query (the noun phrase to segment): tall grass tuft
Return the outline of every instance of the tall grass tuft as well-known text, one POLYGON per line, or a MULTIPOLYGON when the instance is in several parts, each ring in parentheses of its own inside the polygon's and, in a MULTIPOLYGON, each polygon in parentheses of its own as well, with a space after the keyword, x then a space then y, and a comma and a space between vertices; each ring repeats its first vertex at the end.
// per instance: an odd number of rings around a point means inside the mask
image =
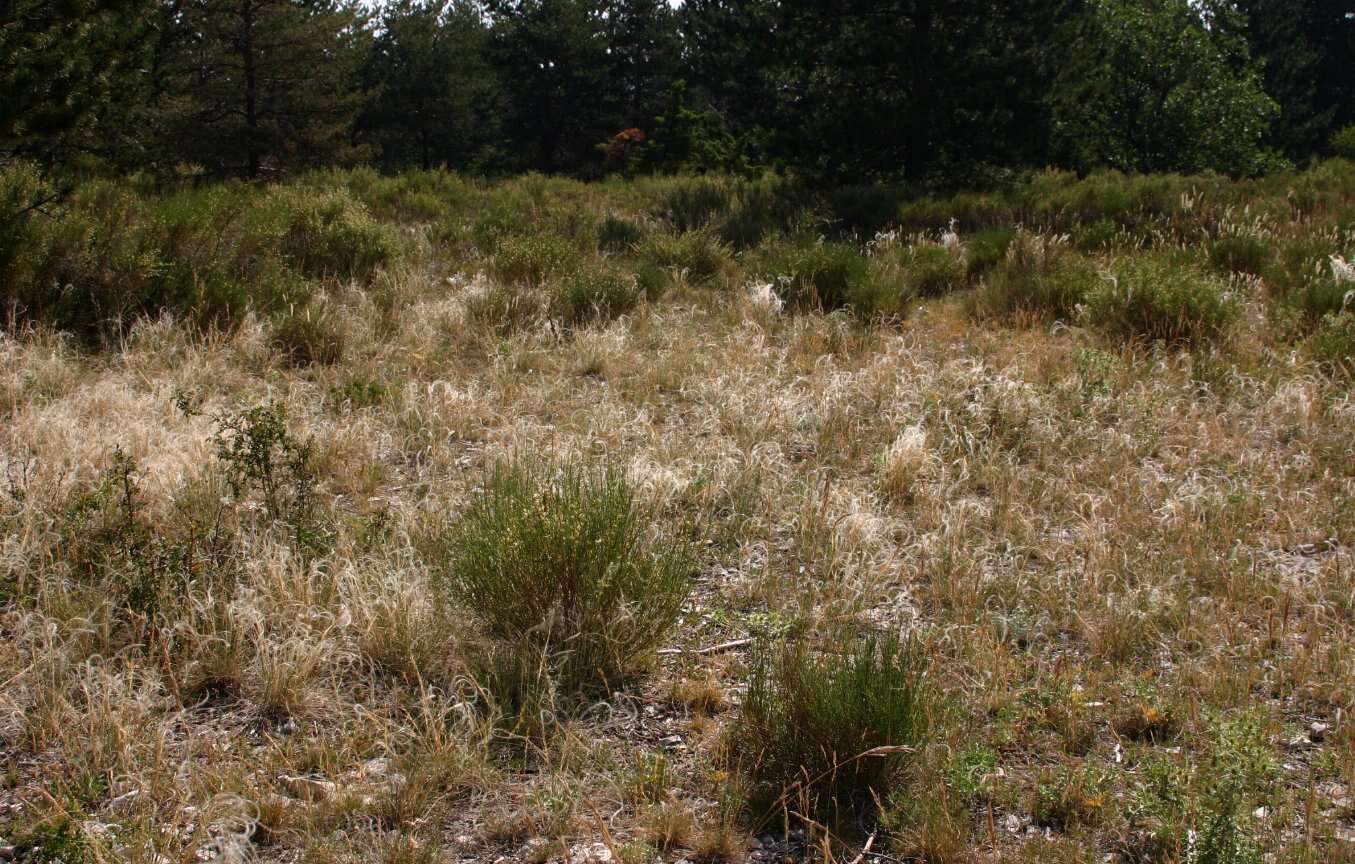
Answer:
POLYGON ((743 762, 755 784, 755 801, 774 812, 784 805, 792 810, 807 805, 811 814, 839 825, 845 817, 873 812, 876 800, 883 800, 910 752, 927 737, 933 698, 926 680, 926 658, 919 643, 890 636, 834 645, 831 651, 816 652, 801 643, 762 646, 754 659, 747 690, 733 733, 734 756, 743 762))
POLYGON ((1062 237, 1021 232, 1012 239, 1001 264, 988 273, 983 287, 973 299, 970 310, 979 315, 1006 318, 1032 318, 1051 319, 1068 318, 1099 284, 1100 278, 1094 263, 1070 248, 1062 237))
POLYGON ((430 543, 433 573, 454 600, 465 604, 480 620, 489 635, 521 649, 522 656, 543 656, 555 683, 563 693, 585 693, 610 687, 638 668, 671 627, 689 591, 693 574, 692 556, 680 542, 660 539, 651 532, 651 513, 637 501, 623 474, 614 470, 518 461, 493 468, 482 490, 455 525, 430 543))

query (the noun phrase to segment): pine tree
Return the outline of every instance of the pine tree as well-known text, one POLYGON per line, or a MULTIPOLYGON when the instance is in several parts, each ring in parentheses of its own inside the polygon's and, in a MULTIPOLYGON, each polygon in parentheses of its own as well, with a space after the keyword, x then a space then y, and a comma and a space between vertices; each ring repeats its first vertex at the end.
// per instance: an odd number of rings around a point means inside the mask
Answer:
POLYGON ((354 81, 362 36, 361 19, 354 6, 340 0, 183 0, 171 13, 172 38, 164 61, 161 106, 167 142, 175 155, 199 163, 214 173, 234 173, 255 177, 289 168, 346 161, 359 155, 352 141, 352 128, 360 100, 354 81))
POLYGON ((392 165, 416 164, 426 169, 442 164, 463 168, 488 159, 497 137, 497 118, 502 112, 502 93, 486 55, 489 32, 476 7, 463 0, 401 0, 387 7, 363 70, 363 80, 372 97, 360 125, 379 142, 383 161, 392 165))

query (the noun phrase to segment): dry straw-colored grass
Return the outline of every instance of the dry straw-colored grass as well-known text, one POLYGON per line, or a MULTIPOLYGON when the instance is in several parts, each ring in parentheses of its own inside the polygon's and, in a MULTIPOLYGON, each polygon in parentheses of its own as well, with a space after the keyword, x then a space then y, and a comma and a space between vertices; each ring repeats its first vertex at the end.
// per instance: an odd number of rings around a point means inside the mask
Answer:
MULTIPOLYGON (((1355 831, 1354 663, 1355 401, 1347 379, 1277 335, 1266 292, 1234 290, 1243 313, 1213 344, 1173 345, 1107 335, 1090 319, 1012 321, 974 315, 963 295, 924 300, 904 321, 782 309, 724 258, 715 277, 674 268, 665 294, 610 317, 582 313, 568 330, 541 318, 499 330, 477 323, 477 300, 496 287, 483 258, 426 230, 407 254, 368 283, 331 285, 323 313, 345 338, 335 363, 303 365, 275 340, 278 321, 249 315, 230 332, 194 332, 170 312, 137 323, 116 346, 92 353, 42 327, 0 334, 0 843, 62 846, 83 860, 490 861, 614 855, 628 860, 731 860, 794 849, 849 862, 872 835, 872 852, 960 860, 1350 860, 1355 831), (613 466, 652 520, 646 531, 694 545, 698 574, 675 626, 638 676, 578 701, 549 701, 545 735, 518 736, 491 690, 494 638, 434 576, 419 540, 463 514, 493 466, 515 459, 613 466), (791 807, 770 821, 749 822, 750 751, 730 739, 756 643, 789 640, 812 652, 830 648, 839 634, 908 633, 925 657, 930 737, 901 762, 875 819, 824 826, 791 807), (287 435, 312 444, 313 501, 285 518, 224 486, 213 437, 222 419, 261 404, 285 407, 287 435), (107 476, 117 447, 135 467, 135 518, 152 536, 82 570, 70 560, 72 508, 107 476), (112 585, 131 567, 175 575, 154 616, 131 607, 112 585)), ((1304 216, 1265 229, 1279 243, 1307 230, 1304 216)), ((609 212, 601 190, 578 206, 609 212)))

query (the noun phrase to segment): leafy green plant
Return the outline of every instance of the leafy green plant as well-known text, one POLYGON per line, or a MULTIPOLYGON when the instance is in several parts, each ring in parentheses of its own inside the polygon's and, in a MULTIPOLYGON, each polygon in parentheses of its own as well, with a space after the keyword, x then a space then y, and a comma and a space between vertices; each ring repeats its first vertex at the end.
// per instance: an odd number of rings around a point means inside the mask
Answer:
POLYGON ((652 513, 637 500, 621 472, 610 469, 595 470, 575 464, 557 466, 520 461, 496 466, 487 477, 484 487, 455 525, 428 541, 432 572, 451 598, 471 609, 491 636, 522 649, 523 656, 539 656, 550 675, 566 693, 595 691, 618 683, 642 663, 672 625, 690 588, 693 571, 691 554, 679 541, 656 538, 650 530, 652 513))
POLYGON ((526 236, 511 236, 500 241, 491 264, 491 273, 503 283, 537 286, 549 280, 569 273, 576 267, 579 255, 576 249, 562 237, 550 233, 526 236))
POLYGON ((1261 238, 1251 234, 1224 234, 1211 241, 1207 247, 1210 263, 1216 269, 1226 274, 1238 272, 1256 275, 1262 274, 1269 265, 1271 253, 1269 245, 1261 238))
POLYGON ((598 242, 599 248, 607 252, 618 253, 628 252, 640 243, 644 236, 643 229, 632 220, 613 214, 608 214, 599 225, 598 242))
POLYGON ((808 806, 815 816, 836 821, 852 813, 873 812, 875 800, 883 800, 911 750, 926 739, 933 709, 931 692, 926 681, 927 658, 920 643, 887 635, 837 643, 817 653, 801 641, 761 645, 754 658, 747 689, 732 734, 732 753, 744 764, 755 784, 758 804, 764 808, 808 806))
POLYGON ((1344 127, 1333 134, 1330 141, 1331 151, 1338 157, 1350 160, 1355 160, 1355 123, 1344 127))
POLYGON ((287 522, 300 532, 310 535, 317 505, 315 493, 318 481, 314 466, 314 450, 312 441, 297 438, 288 431, 285 406, 270 403, 253 407, 237 414, 224 414, 217 418, 217 429, 214 436, 217 459, 232 495, 237 501, 256 496, 270 519, 287 522))
POLYGON ((398 254, 398 240, 393 230, 372 218, 365 206, 344 189, 318 189, 303 187, 279 187, 273 191, 269 205, 281 210, 286 225, 281 237, 283 251, 299 264, 302 270, 313 276, 368 277, 380 266, 392 260, 398 254))
POLYGON ((730 208, 731 192, 725 185, 715 180, 703 178, 676 182, 665 193, 661 207, 662 216, 681 234, 703 228, 730 208))
POLYGON ((869 261, 851 245, 836 243, 821 243, 802 245, 786 243, 762 250, 755 268, 758 275, 776 285, 778 292, 791 307, 801 311, 812 310, 828 311, 861 305, 862 289, 869 267, 869 261))
POLYGON ((1087 296, 1086 317, 1089 322, 1107 334, 1128 340, 1139 339, 1158 340, 1171 344, 1193 345, 1217 340, 1226 335, 1239 313, 1238 302, 1226 283, 1203 273, 1192 264, 1165 253, 1126 257, 1115 264, 1110 278, 1104 280, 1087 296))

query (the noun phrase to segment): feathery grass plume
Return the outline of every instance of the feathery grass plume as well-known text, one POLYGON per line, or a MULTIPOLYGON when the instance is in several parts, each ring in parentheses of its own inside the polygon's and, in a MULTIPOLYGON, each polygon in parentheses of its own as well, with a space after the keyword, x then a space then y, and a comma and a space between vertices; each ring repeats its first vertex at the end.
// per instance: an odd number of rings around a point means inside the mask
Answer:
POLYGON ((694 567, 691 553, 680 541, 654 536, 650 512, 637 501, 622 472, 608 468, 596 469, 574 463, 558 465, 518 460, 493 467, 483 487, 456 524, 431 541, 429 550, 430 566, 453 600, 466 604, 493 637, 543 653, 551 675, 565 693, 595 692, 616 684, 643 664, 674 622, 691 586, 694 567))

